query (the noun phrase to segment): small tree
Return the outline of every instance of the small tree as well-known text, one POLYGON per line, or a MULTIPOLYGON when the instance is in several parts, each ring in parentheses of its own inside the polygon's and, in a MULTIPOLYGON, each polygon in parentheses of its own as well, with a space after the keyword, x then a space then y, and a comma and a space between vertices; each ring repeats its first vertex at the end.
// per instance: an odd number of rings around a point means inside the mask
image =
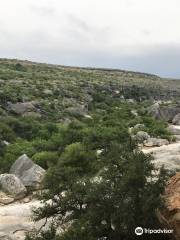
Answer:
MULTIPOLYGON (((151 162, 151 157, 142 153, 136 149, 130 149, 129 144, 120 145, 116 143, 112 143, 95 162, 101 162, 99 170, 92 168, 94 162, 91 158, 91 164, 86 166, 82 162, 94 155, 82 150, 82 146, 78 143, 67 148, 61 160, 56 168, 50 170, 46 179, 46 186, 50 191, 44 196, 44 200, 52 198, 52 204, 45 204, 45 206, 36 210, 36 220, 53 217, 56 230, 61 226, 66 226, 66 231, 62 234, 58 236, 58 231, 52 239, 67 240, 102 240, 135 239, 134 229, 138 226, 153 228, 158 226, 155 210, 162 206, 160 195, 163 191, 166 176, 163 171, 157 172, 151 162)), ((33 239, 51 239, 45 236, 45 231, 37 236, 33 235, 33 239)), ((46 233, 49 237, 53 230, 49 230, 46 233)))

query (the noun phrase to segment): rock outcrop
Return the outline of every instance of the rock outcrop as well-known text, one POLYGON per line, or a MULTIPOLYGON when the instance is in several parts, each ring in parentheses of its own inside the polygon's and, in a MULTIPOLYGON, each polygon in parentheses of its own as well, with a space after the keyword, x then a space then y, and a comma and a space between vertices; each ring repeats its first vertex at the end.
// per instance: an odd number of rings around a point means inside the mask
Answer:
POLYGON ((25 187, 19 178, 13 174, 1 174, 0 177, 0 186, 2 191, 9 194, 15 198, 13 199, 19 199, 24 197, 26 193, 26 189, 25 187))
POLYGON ((45 170, 38 165, 33 162, 26 154, 25 154, 21 156, 15 161, 10 170, 10 173, 15 175, 21 180, 24 185, 25 186, 31 189, 36 189, 40 188, 40 186, 44 177, 45 173, 45 170))
POLYGON ((148 108, 148 112, 157 119, 159 119, 164 120, 168 122, 172 122, 172 121, 177 114, 180 113, 180 106, 172 106, 174 105, 167 106, 163 106, 158 103, 153 104, 151 107, 148 108))
POLYGON ((9 103, 8 105, 8 109, 9 111, 14 113, 18 115, 22 115, 28 112, 36 112, 37 110, 35 106, 35 103, 33 102, 20 102, 16 103, 9 103))
POLYGON ((180 169, 180 153, 179 155, 180 149, 180 142, 176 142, 178 143, 168 144, 170 145, 165 145, 158 147, 149 148, 143 149, 143 152, 147 154, 152 154, 154 158, 153 162, 157 168, 159 168, 163 166, 167 169, 169 170, 176 171, 179 169, 180 169))

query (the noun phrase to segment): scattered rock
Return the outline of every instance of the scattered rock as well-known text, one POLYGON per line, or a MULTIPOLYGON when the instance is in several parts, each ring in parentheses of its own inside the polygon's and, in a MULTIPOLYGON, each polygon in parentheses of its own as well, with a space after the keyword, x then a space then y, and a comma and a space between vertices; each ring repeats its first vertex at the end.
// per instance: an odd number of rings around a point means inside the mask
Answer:
POLYGON ((25 186, 32 189, 37 189, 39 188, 41 184, 45 174, 45 170, 41 167, 36 164, 25 154, 21 156, 15 161, 10 170, 10 173, 12 173, 19 177, 24 185, 25 186))
POLYGON ((172 123, 176 125, 180 125, 180 113, 179 113, 173 118, 172 123))
POLYGON ((22 182, 18 177, 13 174, 1 174, 0 177, 0 185, 2 190, 7 193, 13 196, 15 200, 23 198, 26 194, 26 189, 22 182))

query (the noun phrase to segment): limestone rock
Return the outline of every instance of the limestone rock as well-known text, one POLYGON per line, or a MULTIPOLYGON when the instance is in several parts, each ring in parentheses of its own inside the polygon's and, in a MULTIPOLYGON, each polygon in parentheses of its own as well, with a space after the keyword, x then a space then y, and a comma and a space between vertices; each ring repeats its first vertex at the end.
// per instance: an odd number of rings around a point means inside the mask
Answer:
POLYGON ((180 126, 180 113, 179 113, 173 118, 172 122, 173 124, 178 125, 180 126))
POLYGON ((152 115, 157 119, 161 119, 166 121, 168 122, 172 122, 173 118, 179 113, 180 113, 180 106, 175 106, 171 105, 167 106, 162 106, 158 103, 153 104, 151 107, 148 108, 148 112, 152 115))
POLYGON ((10 173, 12 173, 19 177, 24 185, 24 186, 28 187, 32 189, 37 189, 39 188, 41 184, 45 174, 45 170, 36 164, 25 154, 21 156, 15 161, 10 170, 10 173))
POLYGON ((11 195, 16 199, 19 199, 24 197, 26 193, 26 189, 25 187, 19 178, 13 174, 1 174, 0 177, 0 184, 2 191, 3 191, 11 195))
POLYGON ((171 144, 151 148, 147 148, 143 149, 143 152, 146 154, 152 154, 154 159, 153 162, 158 169, 164 166, 164 168, 170 170, 174 172, 178 170, 180 170, 180 156, 179 152, 180 146, 180 142, 179 142, 171 144))
POLYGON ((137 132, 137 134, 135 135, 135 139, 139 142, 142 142, 149 139, 150 137, 148 133, 143 131, 141 131, 137 132))

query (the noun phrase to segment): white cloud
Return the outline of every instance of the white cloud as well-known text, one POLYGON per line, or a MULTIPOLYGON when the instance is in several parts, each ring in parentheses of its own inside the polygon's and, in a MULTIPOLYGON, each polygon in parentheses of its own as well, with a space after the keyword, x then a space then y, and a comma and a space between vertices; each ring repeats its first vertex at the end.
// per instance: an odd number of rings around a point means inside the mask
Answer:
MULTIPOLYGON (((147 56, 160 51, 168 46, 168 50, 176 46, 179 52, 180 38, 180 0, 75 0, 0 0, 0 57, 12 57, 27 58, 36 60, 63 63, 67 64, 69 58, 69 64, 78 65, 83 65, 83 60, 86 65, 94 65, 94 60, 99 58, 98 54, 111 59, 116 56, 114 59, 131 57, 135 58, 147 56), (54 55, 53 53, 59 53, 54 55)), ((96 62, 97 65, 102 66, 101 62, 96 62)), ((144 69, 142 64, 142 70, 144 69)))

